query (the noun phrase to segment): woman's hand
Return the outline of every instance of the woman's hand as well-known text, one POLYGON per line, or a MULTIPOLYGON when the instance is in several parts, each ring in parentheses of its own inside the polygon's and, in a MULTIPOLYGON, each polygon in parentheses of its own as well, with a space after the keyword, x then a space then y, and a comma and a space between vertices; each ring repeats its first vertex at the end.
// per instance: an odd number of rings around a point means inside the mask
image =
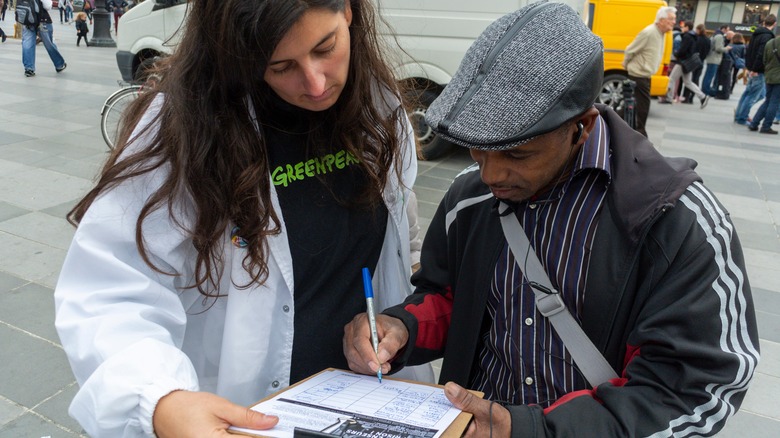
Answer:
POLYGON ((213 394, 204 392, 195 392, 179 390, 172 392, 160 399, 154 413, 153 420, 154 432, 159 438, 179 437, 183 438, 192 437, 235 437, 227 432, 228 427, 234 426, 258 430, 270 429, 278 423, 278 416, 268 416, 245 407, 237 405, 223 398, 213 394))

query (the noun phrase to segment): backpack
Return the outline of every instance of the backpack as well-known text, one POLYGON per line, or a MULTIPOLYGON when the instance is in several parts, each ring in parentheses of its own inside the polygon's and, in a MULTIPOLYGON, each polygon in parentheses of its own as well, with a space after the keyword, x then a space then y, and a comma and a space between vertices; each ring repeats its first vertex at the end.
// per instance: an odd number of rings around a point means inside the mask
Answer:
POLYGON ((676 30, 673 34, 673 45, 672 54, 677 53, 680 47, 682 38, 680 32, 676 30))
POLYGON ((15 13, 17 22, 22 25, 30 27, 38 26, 39 22, 39 6, 37 0, 17 0, 15 13))

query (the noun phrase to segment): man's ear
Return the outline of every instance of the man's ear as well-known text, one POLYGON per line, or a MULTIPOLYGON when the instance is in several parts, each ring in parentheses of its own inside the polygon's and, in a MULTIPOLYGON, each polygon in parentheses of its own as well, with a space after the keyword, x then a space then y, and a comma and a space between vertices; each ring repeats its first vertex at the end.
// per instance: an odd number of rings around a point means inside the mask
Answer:
POLYGON ((573 141, 572 145, 577 146, 585 143, 596 124, 596 120, 600 112, 595 107, 591 107, 577 118, 574 126, 575 130, 573 137, 572 136, 573 141))
POLYGON ((584 128, 584 126, 582 122, 578 121, 576 122, 577 132, 575 136, 574 144, 577 144, 580 140, 583 134, 584 128))

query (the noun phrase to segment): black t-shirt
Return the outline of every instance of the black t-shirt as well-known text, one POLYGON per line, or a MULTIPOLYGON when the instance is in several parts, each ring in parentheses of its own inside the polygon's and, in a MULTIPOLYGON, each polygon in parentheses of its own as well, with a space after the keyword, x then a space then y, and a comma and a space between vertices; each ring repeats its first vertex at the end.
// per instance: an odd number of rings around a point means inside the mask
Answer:
POLYGON ((343 328, 357 313, 366 311, 361 272, 363 266, 374 272, 383 243, 388 214, 384 203, 371 207, 352 201, 363 192, 367 181, 364 173, 357 165, 357 158, 346 152, 342 146, 331 142, 331 128, 316 137, 324 143, 306 145, 310 134, 323 126, 323 114, 299 109, 277 99, 275 106, 279 110, 263 118, 263 129, 266 135, 272 179, 279 198, 293 262, 295 318, 291 376, 291 384, 327 367, 348 368, 342 349, 343 328))

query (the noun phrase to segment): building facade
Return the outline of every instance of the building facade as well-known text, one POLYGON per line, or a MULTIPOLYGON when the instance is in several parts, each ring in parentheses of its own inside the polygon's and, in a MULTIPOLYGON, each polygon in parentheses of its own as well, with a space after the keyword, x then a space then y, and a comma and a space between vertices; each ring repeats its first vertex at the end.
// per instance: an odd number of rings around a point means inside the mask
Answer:
POLYGON ((730 29, 748 36, 762 22, 764 17, 770 14, 777 16, 780 11, 780 1, 726 1, 704 0, 668 0, 669 4, 674 6, 678 9, 677 16, 678 22, 682 20, 689 20, 695 24, 704 23, 708 31, 713 31, 723 25, 729 25, 730 29))

